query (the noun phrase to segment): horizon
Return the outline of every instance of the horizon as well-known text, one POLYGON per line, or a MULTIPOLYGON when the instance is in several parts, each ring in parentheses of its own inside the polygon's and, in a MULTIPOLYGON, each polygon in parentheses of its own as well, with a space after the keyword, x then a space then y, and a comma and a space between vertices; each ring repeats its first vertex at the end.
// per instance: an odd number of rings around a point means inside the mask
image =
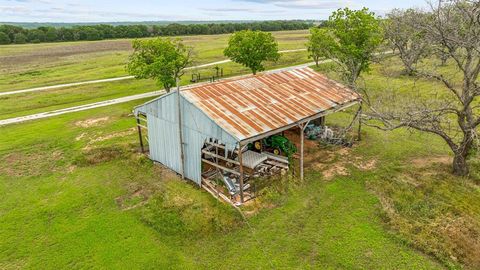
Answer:
POLYGON ((304 22, 322 21, 322 19, 317 20, 309 19, 286 19, 284 20, 280 19, 276 19, 268 20, 270 19, 261 20, 263 19, 253 20, 223 20, 219 19, 217 20, 211 19, 213 20, 149 20, 137 21, 133 20, 129 21, 91 21, 77 22, 43 21, 45 22, 39 21, 0 21, 0 24, 9 24, 7 23, 20 24, 24 23, 27 24, 103 24, 116 23, 114 24, 123 23, 211 23, 223 23, 221 22, 230 23, 253 22, 283 21, 306 21, 304 22))
POLYGON ((101 1, 86 0, 88 1, 66 0, 55 1, 51 0, 0 0, 0 15, 5 23, 92 23, 141 22, 223 21, 261 21, 284 20, 325 20, 335 10, 339 8, 348 7, 352 9, 358 9, 366 7, 380 16, 395 8, 425 7, 428 2, 411 0, 401 1, 394 1, 356 0, 295 0, 291 1, 285 0, 229 0, 225 1, 211 0, 202 1, 186 0, 179 2, 156 1, 150 0, 139 0, 134 3, 124 0, 115 1, 111 0, 101 1))

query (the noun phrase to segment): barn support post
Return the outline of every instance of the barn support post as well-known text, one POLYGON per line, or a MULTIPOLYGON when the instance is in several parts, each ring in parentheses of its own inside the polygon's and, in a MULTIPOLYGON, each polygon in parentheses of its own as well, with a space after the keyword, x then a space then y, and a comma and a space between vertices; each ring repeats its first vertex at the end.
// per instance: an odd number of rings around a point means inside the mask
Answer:
POLYGON ((240 172, 239 180, 240 194, 240 198, 242 205, 244 202, 244 192, 243 194, 244 182, 243 166, 242 153, 242 145, 240 142, 239 145, 238 157, 239 165, 239 174, 240 172))
POLYGON ((136 119, 138 132, 139 138, 139 140, 142 154, 143 153, 145 153, 144 148, 142 133, 141 129, 140 120, 137 115, 136 119))
POLYGON ((304 136, 305 138, 304 133, 305 129, 308 125, 311 122, 309 121, 306 122, 301 124, 299 124, 300 132, 300 178, 303 182, 304 178, 304 136))
POLYGON ((180 151, 180 173, 183 180, 185 178, 184 171, 184 149, 183 144, 182 123, 181 110, 180 93, 180 89, 179 80, 178 76, 176 76, 177 100, 178 124, 179 143, 180 151))

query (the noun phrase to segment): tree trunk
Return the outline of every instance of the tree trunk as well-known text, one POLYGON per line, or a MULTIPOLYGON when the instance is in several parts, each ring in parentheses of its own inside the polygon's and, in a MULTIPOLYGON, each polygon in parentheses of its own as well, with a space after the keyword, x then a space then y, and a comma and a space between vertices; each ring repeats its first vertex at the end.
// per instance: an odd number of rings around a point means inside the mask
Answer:
POLYGON ((468 155, 463 152, 459 153, 455 153, 455 155, 453 161, 453 173, 458 176, 468 176, 469 174, 469 167, 467 161, 467 159, 468 155))

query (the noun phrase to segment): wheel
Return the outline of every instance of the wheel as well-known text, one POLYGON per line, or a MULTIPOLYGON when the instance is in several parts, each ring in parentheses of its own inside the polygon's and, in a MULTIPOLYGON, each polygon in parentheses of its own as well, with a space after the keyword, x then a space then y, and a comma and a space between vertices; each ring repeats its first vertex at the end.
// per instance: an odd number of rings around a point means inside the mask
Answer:
POLYGON ((262 150, 262 145, 260 141, 256 141, 254 144, 254 148, 259 151, 262 150))
POLYGON ((274 154, 276 155, 280 155, 281 154, 281 150, 277 148, 276 147, 273 151, 274 154))

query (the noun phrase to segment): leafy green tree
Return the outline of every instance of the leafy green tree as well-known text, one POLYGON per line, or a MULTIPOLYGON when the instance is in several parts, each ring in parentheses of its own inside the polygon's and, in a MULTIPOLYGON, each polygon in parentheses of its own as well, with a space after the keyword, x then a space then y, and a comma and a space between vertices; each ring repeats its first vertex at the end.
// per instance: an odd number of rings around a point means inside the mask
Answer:
POLYGON ((329 40, 324 38, 326 34, 325 29, 317 28, 311 28, 310 30, 310 34, 311 34, 307 43, 307 49, 309 54, 309 58, 313 59, 315 62, 317 67, 319 66, 319 62, 322 57, 326 55, 323 51, 325 47, 329 45, 330 44, 325 44, 330 41, 329 40))
POLYGON ((228 57, 235 62, 243 65, 251 69, 251 70, 254 75, 259 71, 265 70, 263 63, 265 61, 277 61, 281 55, 278 52, 278 44, 271 33, 269 33, 258 31, 245 30, 234 33, 230 38, 227 47, 224 51, 224 55, 228 57))
POLYGON ((27 38, 24 34, 20 33, 16 33, 18 34, 15 34, 14 39, 14 43, 17 44, 25 44, 27 42, 27 38))
POLYGON ((192 49, 183 44, 179 38, 175 40, 158 38, 157 39, 147 40, 137 40, 133 41, 133 46, 134 52, 130 57, 127 65, 127 69, 129 73, 137 78, 142 79, 150 78, 156 80, 158 84, 163 86, 168 93, 175 84, 177 76, 179 78, 183 75, 185 67, 187 67, 192 61, 192 49))
POLYGON ((55 28, 51 27, 45 32, 45 40, 48 42, 53 42, 58 40, 57 34, 57 30, 55 28))
POLYGON ((383 37, 379 20, 376 18, 374 13, 365 8, 358 10, 350 10, 348 7, 343 9, 339 9, 333 13, 325 24, 326 28, 311 31, 313 36, 310 39, 311 54, 315 53, 315 57, 325 57, 331 59, 336 62, 341 69, 344 78, 352 87, 361 73, 368 70, 376 49, 382 43, 383 37))
POLYGON ((2 32, 0 32, 0 44, 10 44, 11 42, 10 38, 9 37, 6 33, 2 32))
POLYGON ((34 43, 46 42, 45 41, 45 34, 42 30, 36 29, 34 29, 29 31, 27 37, 29 42, 34 43))

